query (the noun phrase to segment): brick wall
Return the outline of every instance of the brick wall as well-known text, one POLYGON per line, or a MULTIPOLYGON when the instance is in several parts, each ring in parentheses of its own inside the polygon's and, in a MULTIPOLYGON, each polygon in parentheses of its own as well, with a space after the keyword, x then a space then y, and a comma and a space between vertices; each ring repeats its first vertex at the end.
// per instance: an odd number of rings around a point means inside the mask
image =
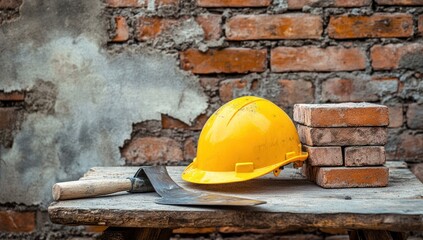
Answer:
POLYGON ((418 1, 280 1, 232 1, 213 0, 183 1, 174 0, 157 1, 155 6, 150 6, 147 2, 116 0, 107 0, 106 4, 110 23, 110 33, 109 44, 123 46, 134 45, 153 48, 179 56, 180 68, 198 76, 198 80, 209 97, 209 110, 190 125, 163 114, 161 123, 154 124, 154 128, 135 127, 133 137, 122 149, 122 154, 129 165, 156 163, 166 163, 177 164, 189 162, 195 154, 195 144, 202 126, 207 118, 217 107, 238 96, 253 95, 268 98, 292 114, 292 106, 297 103, 355 102, 366 101, 388 105, 390 114, 390 139, 387 149, 388 160, 420 161, 423 157, 423 117, 422 94, 423 48, 422 35, 423 3, 418 1), (188 44, 180 44, 174 31, 190 21, 195 21, 205 33, 201 41, 194 40, 188 44))
MULTIPOLYGON (((389 128, 389 141, 386 147, 388 160, 404 160, 415 163, 423 162, 423 2, 419 0, 356 0, 352 1, 294 0, 163 0, 150 1, 130 0, 104 0, 104 15, 109 29, 106 49, 118 51, 132 47, 148 48, 163 52, 179 58, 179 68, 198 77, 198 82, 207 96, 209 105, 207 111, 191 123, 186 123, 167 115, 161 115, 161 121, 151 120, 134 124, 131 137, 122 146, 121 153, 127 165, 159 164, 180 165, 188 164, 196 155, 196 145, 200 131, 207 119, 218 107, 236 97, 246 95, 262 96, 273 101, 292 115, 292 108, 295 103, 366 102, 380 103, 389 106, 390 121, 389 128)), ((23 206, 13 204, 0 206, 0 237, 61 237, 71 235, 89 237, 99 230, 90 228, 69 229, 51 225, 45 211, 33 206, 23 206)), ((42 102, 34 103, 30 92, 21 91, 10 92, 0 91, 0 146, 10 148, 13 144, 13 136, 19 129, 26 112, 51 111, 42 102)), ((21 1, 0 0, 0 25, 18 18, 21 1)), ((191 230, 181 229, 178 234, 219 232, 223 234, 237 233, 241 230, 191 230)), ((309 239, 323 239, 330 232, 313 235, 309 239)), ((308 235, 302 235, 297 239, 307 239, 308 235)))

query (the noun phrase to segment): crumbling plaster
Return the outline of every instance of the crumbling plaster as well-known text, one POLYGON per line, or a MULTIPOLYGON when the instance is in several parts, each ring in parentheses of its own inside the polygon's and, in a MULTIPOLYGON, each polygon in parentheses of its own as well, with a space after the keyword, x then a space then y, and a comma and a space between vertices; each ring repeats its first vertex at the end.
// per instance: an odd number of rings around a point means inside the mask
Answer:
MULTIPOLYGON (((189 123, 207 108, 207 99, 198 84, 198 79, 180 70, 175 55, 169 55, 146 48, 129 47, 119 51, 110 51, 106 50, 107 20, 103 17, 104 7, 101 1, 69 0, 25 0, 20 10, 20 16, 17 20, 0 26, 0 89, 7 91, 18 90, 35 91, 41 88, 41 94, 36 97, 42 104, 35 109, 23 109, 26 113, 20 128, 16 132, 12 148, 0 147, 0 203, 15 202, 30 205, 37 204, 46 207, 51 200, 51 186, 57 181, 75 180, 92 166, 112 166, 124 164, 120 157, 119 147, 130 137, 133 123, 160 118, 161 112, 189 123)), ((38 101, 27 97, 26 101, 38 101)))

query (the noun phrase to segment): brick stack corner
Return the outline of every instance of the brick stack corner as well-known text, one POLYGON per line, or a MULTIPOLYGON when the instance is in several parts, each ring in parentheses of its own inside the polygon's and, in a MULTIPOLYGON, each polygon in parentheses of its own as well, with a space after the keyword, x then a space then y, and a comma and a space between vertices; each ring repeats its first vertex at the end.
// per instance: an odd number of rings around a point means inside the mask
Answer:
POLYGON ((367 103, 341 103, 337 104, 295 104, 293 116, 304 150, 308 152, 309 156, 302 168, 302 174, 315 183, 324 188, 380 187, 388 186, 389 169, 383 165, 385 161, 385 145, 388 137, 387 128, 389 121, 388 108, 382 105, 367 103))

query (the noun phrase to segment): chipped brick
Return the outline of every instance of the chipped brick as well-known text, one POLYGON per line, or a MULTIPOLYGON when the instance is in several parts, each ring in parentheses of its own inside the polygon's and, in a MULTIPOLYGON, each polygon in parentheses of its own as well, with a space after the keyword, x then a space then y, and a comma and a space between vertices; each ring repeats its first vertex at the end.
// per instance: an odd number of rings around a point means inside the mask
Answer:
POLYGON ((243 48, 225 48, 227 49, 214 50, 210 50, 204 53, 196 49, 189 49, 181 53, 181 67, 185 70, 191 71, 198 74, 221 73, 236 73, 259 72, 263 72, 266 68, 266 62, 267 50, 265 49, 259 50, 243 48))
POLYGON ((294 121, 295 121, 304 125, 314 127, 336 127, 359 126, 387 126, 389 122, 388 108, 382 105, 367 103, 341 103, 337 104, 296 104, 294 107, 294 121))
POLYGON ((384 187, 388 185, 389 177, 389 169, 386 167, 313 167, 316 168, 315 173, 315 182, 320 186, 324 188, 344 188, 367 187, 384 187))
POLYGON ((385 145, 387 141, 387 129, 384 127, 351 127, 329 128, 316 128, 300 125, 299 124, 297 128, 301 142, 307 145, 312 146, 336 146, 367 145, 385 145))
POLYGON ((308 155, 307 163, 311 166, 342 166, 343 164, 342 150, 340 146, 332 147, 314 147, 303 145, 304 149, 308 152, 309 156, 308 155))
POLYGON ((405 69, 423 69, 423 44, 417 43, 412 43, 410 44, 399 44, 377 45, 372 47, 371 50, 372 67, 376 70, 389 70, 402 68, 405 69))
POLYGON ((318 71, 322 72, 333 71, 348 71, 365 69, 366 65, 366 57, 364 51, 358 48, 351 48, 333 47, 321 48, 313 46, 307 46, 303 47, 279 47, 271 50, 271 68, 273 72, 318 71))
POLYGON ((328 28, 328 33, 331 38, 342 39, 365 38, 382 38, 405 37, 409 37, 413 35, 413 16, 409 14, 398 13, 394 14, 377 13, 371 16, 353 16, 347 15, 335 16, 331 16, 328 28))
POLYGON ((309 14, 284 14, 282 15, 238 15, 229 19, 226 25, 226 35, 229 40, 249 40, 272 39, 319 39, 323 31, 323 25, 321 17, 309 14))
POLYGON ((363 166, 380 165, 384 165, 386 157, 385 156, 385 148, 382 146, 365 146, 359 147, 355 146, 353 147, 345 147, 344 152, 344 156, 345 166, 363 166))

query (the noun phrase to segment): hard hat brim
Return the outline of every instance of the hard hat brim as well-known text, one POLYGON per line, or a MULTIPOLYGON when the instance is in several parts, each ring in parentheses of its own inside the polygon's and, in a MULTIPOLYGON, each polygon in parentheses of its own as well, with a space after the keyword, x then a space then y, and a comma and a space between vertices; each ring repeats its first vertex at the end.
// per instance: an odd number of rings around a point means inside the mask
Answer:
POLYGON ((193 183, 202 184, 218 184, 238 182, 244 181, 259 177, 267 174, 280 167, 296 161, 304 161, 308 156, 307 152, 302 154, 291 158, 284 161, 280 163, 268 166, 261 168, 254 169, 254 171, 246 173, 241 173, 233 171, 217 172, 219 171, 208 171, 202 170, 197 168, 195 162, 191 163, 184 171, 182 174, 182 179, 189 182, 193 183))

